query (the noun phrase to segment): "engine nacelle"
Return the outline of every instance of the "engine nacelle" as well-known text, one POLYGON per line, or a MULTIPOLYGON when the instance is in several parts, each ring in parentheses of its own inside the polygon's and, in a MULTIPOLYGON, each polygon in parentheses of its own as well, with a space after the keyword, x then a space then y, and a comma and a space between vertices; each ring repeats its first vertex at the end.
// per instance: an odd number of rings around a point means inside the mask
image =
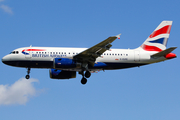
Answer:
POLYGON ((50 69, 49 72, 50 74, 50 78, 55 79, 65 79, 76 78, 76 71, 66 71, 54 69, 50 69))
POLYGON ((71 59, 67 58, 54 58, 53 64, 54 68, 81 68, 81 63, 79 63, 71 59))

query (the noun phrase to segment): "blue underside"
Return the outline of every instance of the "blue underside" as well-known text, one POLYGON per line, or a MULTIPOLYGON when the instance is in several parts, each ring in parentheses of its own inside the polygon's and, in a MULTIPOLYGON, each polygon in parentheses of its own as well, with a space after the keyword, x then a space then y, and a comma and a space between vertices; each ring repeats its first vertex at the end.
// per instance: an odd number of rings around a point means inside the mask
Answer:
MULTIPOLYGON (((26 67, 33 68, 53 68, 53 61, 4 61, 4 63, 11 66, 20 67, 24 67, 28 68, 26 67)), ((134 67, 145 65, 147 64, 137 63, 109 63, 111 62, 104 63, 100 63, 100 62, 96 64, 95 63, 94 67, 90 67, 89 65, 89 69, 120 69, 134 67)))

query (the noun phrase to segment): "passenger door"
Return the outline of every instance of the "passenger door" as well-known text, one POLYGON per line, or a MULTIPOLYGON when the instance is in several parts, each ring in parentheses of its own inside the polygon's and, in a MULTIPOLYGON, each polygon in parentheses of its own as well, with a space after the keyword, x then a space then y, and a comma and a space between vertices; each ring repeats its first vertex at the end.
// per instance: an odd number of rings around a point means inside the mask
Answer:
POLYGON ((138 50, 135 50, 134 53, 134 61, 139 62, 140 60, 140 55, 138 50))

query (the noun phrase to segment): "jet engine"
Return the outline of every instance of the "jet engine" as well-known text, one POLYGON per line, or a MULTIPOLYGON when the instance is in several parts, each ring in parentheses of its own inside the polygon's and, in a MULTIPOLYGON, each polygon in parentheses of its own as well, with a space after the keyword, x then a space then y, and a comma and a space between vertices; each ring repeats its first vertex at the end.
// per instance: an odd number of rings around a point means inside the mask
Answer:
POLYGON ((55 79, 65 79, 76 78, 76 71, 67 71, 54 69, 50 69, 49 71, 50 75, 50 78, 55 79))
POLYGON ((79 63, 73 60, 74 59, 64 58, 54 58, 53 64, 54 68, 81 68, 81 63, 79 63))

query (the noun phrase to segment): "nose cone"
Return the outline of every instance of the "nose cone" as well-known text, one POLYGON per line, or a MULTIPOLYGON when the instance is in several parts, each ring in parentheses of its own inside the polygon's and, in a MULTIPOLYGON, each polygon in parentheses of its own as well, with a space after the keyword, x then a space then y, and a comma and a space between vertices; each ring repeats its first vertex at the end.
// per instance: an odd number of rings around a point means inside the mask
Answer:
POLYGON ((9 60, 7 56, 5 56, 2 58, 2 62, 5 64, 7 64, 9 60))
POLYGON ((10 55, 7 55, 2 58, 2 62, 7 65, 11 65, 12 62, 11 57, 10 55))

